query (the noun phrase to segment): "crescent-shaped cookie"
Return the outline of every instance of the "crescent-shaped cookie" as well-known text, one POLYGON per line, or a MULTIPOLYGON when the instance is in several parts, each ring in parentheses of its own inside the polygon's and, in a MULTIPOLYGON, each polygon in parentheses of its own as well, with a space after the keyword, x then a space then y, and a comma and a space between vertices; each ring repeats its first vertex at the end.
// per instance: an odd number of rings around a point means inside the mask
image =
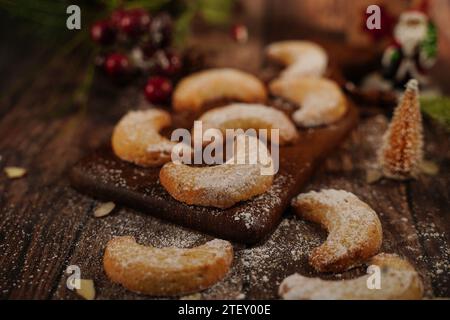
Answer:
POLYGON ((120 284, 132 291, 154 296, 170 296, 186 294, 206 289, 224 278, 230 268, 233 258, 233 249, 231 244, 227 241, 215 239, 197 247, 188 249, 171 247, 165 248, 157 248, 138 244, 132 236, 115 237, 107 243, 103 259, 104 269, 107 275, 112 281, 120 284))
POLYGON ((223 69, 211 69, 193 74, 183 79, 176 87, 173 96, 173 107, 175 111, 199 111, 206 103, 224 99, 250 103, 254 102, 261 103, 265 102, 267 98, 267 93, 264 84, 256 77, 248 73, 234 69, 225 68, 223 69))
POLYGON ((273 161, 265 145, 257 137, 242 135, 238 135, 235 145, 237 149, 233 157, 223 164, 214 166, 198 167, 190 166, 179 163, 170 162, 164 165, 160 171, 160 183, 172 197, 181 202, 192 205, 215 207, 223 209, 228 208, 241 201, 248 200, 255 196, 266 192, 271 186, 273 182, 273 161), (249 159, 254 159, 251 163, 249 159))
POLYGON ((274 80, 270 84, 270 92, 274 95, 292 102, 301 107, 299 110, 295 111, 292 117, 294 121, 298 126, 305 127, 313 127, 332 124, 342 118, 346 113, 348 108, 345 96, 337 84, 330 80, 322 78, 291 78, 287 79, 283 78, 274 80))
POLYGON ((349 280, 331 281, 323 280, 319 278, 310 278, 295 274, 284 279, 279 288, 279 295, 283 298, 289 300, 314 300, 318 299, 351 300, 415 300, 422 299, 423 293, 423 286, 420 277, 412 265, 407 261, 394 254, 388 254, 382 253, 369 260, 368 264, 378 266, 380 271, 380 288, 373 287, 369 288, 370 277, 375 275, 368 275, 349 280))
POLYGON ((266 53, 269 58, 287 67, 281 74, 281 78, 298 78, 307 76, 310 77, 321 77, 326 72, 328 61, 328 56, 324 49, 315 43, 307 41, 297 41, 283 41, 270 44, 266 49, 266 53))
POLYGON ((176 143, 172 142, 158 133, 161 129, 171 124, 171 117, 167 112, 156 109, 149 109, 142 111, 130 111, 119 121, 114 130, 112 137, 112 147, 115 154, 121 159, 145 167, 160 166, 171 160, 171 152, 173 147, 176 143))
POLYGON ((341 272, 358 265, 374 255, 379 251, 382 241, 382 229, 380 221, 376 213, 365 203, 358 199, 354 194, 341 190, 328 189, 317 192, 313 191, 299 195, 291 202, 298 216, 312 222, 318 223, 324 227, 329 233, 326 241, 312 252, 309 258, 310 263, 318 272, 341 272))
POLYGON ((274 108, 258 104, 251 104, 238 103, 210 110, 203 114, 200 118, 204 130, 215 128, 221 130, 224 135, 227 129, 241 129, 245 130, 250 129, 267 129, 270 137, 270 129, 279 129, 279 144, 284 145, 293 142, 298 138, 298 134, 294 124, 290 121, 289 117, 281 111, 274 108))

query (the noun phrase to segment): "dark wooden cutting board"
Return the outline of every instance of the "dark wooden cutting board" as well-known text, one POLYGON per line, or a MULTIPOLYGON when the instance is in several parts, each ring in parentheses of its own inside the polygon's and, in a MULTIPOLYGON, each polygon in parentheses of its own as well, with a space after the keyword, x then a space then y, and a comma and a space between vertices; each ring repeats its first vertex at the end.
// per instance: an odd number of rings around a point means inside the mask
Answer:
POLYGON ((142 168, 122 161, 115 156, 110 147, 103 148, 79 162, 71 171, 70 178, 72 185, 79 191, 100 199, 122 204, 168 221, 221 238, 237 242, 250 244, 259 242, 271 232, 277 226, 284 211, 289 205, 290 201, 307 181, 320 161, 341 142, 357 122, 357 109, 349 103, 350 107, 345 117, 338 122, 330 126, 300 131, 300 140, 291 146, 280 147, 280 169, 275 177, 273 185, 266 193, 243 202, 225 210, 214 208, 187 205, 172 198, 159 183, 159 168, 142 168))

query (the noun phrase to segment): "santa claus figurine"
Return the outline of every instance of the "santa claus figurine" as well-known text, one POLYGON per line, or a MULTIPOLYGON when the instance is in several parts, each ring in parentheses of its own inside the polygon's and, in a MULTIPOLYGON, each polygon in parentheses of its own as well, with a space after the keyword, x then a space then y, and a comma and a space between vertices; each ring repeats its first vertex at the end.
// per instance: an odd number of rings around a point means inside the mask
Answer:
POLYGON ((426 85, 428 81, 426 74, 429 69, 435 64, 437 53, 437 40, 436 29, 434 25, 427 15, 424 10, 416 9, 402 13, 394 29, 392 44, 384 52, 382 63, 384 77, 392 82, 395 87, 402 87, 412 78, 417 79, 421 85, 426 85))

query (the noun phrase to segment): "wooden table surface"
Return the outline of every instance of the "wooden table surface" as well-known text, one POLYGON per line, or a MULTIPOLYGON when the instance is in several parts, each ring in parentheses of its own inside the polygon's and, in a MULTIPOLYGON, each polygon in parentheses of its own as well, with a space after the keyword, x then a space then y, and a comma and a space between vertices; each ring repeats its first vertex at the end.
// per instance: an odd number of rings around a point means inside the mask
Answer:
MULTIPOLYGON (((77 160, 108 141, 114 124, 126 110, 144 103, 139 85, 120 88, 97 76, 85 112, 54 112, 65 107, 75 86, 79 82, 88 63, 88 56, 82 49, 68 59, 51 59, 54 51, 35 44, 24 43, 1 53, 0 58, 2 95, 0 109, 0 168, 7 166, 19 166, 27 169, 27 175, 23 179, 12 180, 0 173, 0 297, 12 299, 77 299, 76 295, 66 288, 66 268, 70 265, 79 265, 82 278, 94 279, 98 299, 144 299, 149 298, 132 293, 109 281, 102 268, 102 257, 106 242, 116 235, 133 235, 142 243, 158 246, 194 246, 211 238, 120 206, 109 216, 99 219, 93 217, 93 210, 99 202, 74 190, 68 185, 67 172, 77 160), (37 76, 27 76, 31 70, 37 70, 37 76)), ((370 185, 365 182, 366 171, 374 162, 375 153, 388 120, 384 114, 363 115, 359 125, 340 148, 322 165, 306 189, 336 188, 351 191, 369 204, 379 215, 383 225, 383 251, 397 253, 407 258, 419 271, 425 284, 427 297, 450 297, 450 160, 449 135, 425 121, 426 157, 439 165, 440 173, 436 176, 422 176, 417 180, 405 182, 383 181, 370 185)), ((275 298, 279 282, 286 276, 296 272, 313 276, 313 270, 306 264, 308 253, 324 239, 326 234, 315 225, 302 221, 287 211, 278 229, 261 244, 251 247, 235 245, 235 260, 232 270, 226 279, 200 294, 202 298, 275 298)), ((277 37, 254 33, 249 44, 244 46, 236 44, 223 35, 207 34, 193 39, 198 46, 211 51, 212 64, 220 66, 235 66, 254 72, 259 70, 262 60, 261 50, 265 44, 277 37)), ((12 42, 16 34, 3 35, 12 42)), ((344 274, 333 277, 338 278, 349 276, 344 274)))

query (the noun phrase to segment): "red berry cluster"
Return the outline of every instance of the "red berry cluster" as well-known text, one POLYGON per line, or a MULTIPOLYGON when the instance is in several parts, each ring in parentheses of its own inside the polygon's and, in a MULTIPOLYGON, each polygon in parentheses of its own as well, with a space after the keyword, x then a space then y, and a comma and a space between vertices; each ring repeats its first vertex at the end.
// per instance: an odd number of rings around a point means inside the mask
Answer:
POLYGON ((106 74, 114 79, 123 80, 137 71, 149 76, 144 92, 147 99, 150 103, 159 104, 167 102, 172 94, 172 80, 179 75, 183 65, 182 58, 171 47, 173 31, 173 22, 171 16, 165 12, 152 16, 145 9, 136 8, 134 9, 117 9, 106 19, 95 22, 91 27, 90 32, 92 40, 103 47, 103 53, 97 57, 96 64, 104 70, 106 74))

